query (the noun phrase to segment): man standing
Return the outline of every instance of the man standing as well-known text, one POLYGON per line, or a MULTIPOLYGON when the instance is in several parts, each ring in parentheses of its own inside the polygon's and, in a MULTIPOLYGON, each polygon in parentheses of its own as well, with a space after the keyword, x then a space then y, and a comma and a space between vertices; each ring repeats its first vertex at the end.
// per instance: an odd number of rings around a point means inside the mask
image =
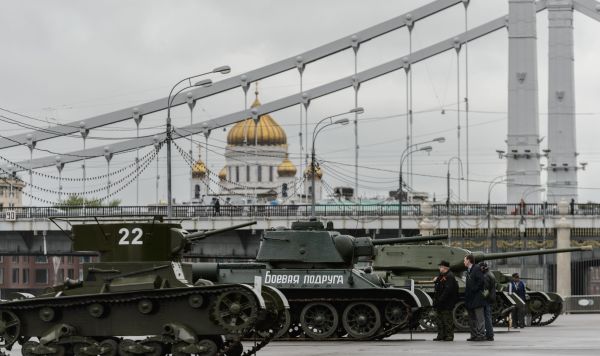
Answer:
POLYGON ((486 339, 489 341, 494 341, 494 335, 492 319, 492 308, 496 300, 496 280, 492 272, 490 272, 487 263, 481 261, 480 267, 484 277, 484 297, 485 301, 484 308, 485 332, 486 339))
POLYGON ((515 328, 524 328, 525 326, 524 317, 525 319, 526 305, 526 290, 524 282, 520 280, 519 272, 512 275, 513 279, 508 286, 509 294, 516 294, 523 301, 523 305, 517 305, 512 314, 513 323, 517 323, 516 324, 515 328))
POLYGON ((464 264, 467 269, 466 276, 465 299, 465 306, 469 315, 471 337, 466 341, 485 341, 484 314, 483 305, 484 307, 485 302, 483 294, 484 288, 484 280, 483 275, 479 266, 474 266, 475 259, 473 255, 471 254, 464 257, 464 264))
POLYGON ((434 281, 434 305, 433 305, 437 315, 436 323, 438 328, 438 334, 434 341, 453 341, 454 335, 454 322, 452 312, 458 298, 458 284, 453 273, 450 270, 450 266, 449 262, 442 260, 439 265, 439 274, 434 281))

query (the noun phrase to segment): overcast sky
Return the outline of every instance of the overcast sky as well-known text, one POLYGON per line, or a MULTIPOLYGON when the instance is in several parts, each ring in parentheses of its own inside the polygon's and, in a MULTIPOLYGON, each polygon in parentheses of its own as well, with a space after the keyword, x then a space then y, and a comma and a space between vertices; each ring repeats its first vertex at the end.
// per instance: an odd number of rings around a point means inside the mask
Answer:
MULTIPOLYGON (((0 107, 47 121, 43 123, 4 112, 0 114, 27 124, 46 126, 50 124, 72 122, 167 96, 171 86, 184 77, 225 64, 232 66, 230 77, 287 58, 425 5, 428 0, 378 1, 343 0, 335 1, 165 1, 143 0, 137 1, 4 1, 0 13, 0 107)), ((503 29, 469 44, 470 158, 470 201, 485 201, 489 180, 505 172, 505 162, 498 159, 495 150, 505 148, 507 121, 507 31, 503 29)), ((414 128, 415 142, 445 135, 445 144, 435 145, 433 153, 415 155, 413 188, 446 199, 445 179, 447 159, 457 154, 456 125, 456 52, 450 51, 413 66, 414 128)), ((405 71, 399 71, 364 84, 359 91, 359 104, 367 110, 359 122, 361 196, 387 195, 388 190, 397 189, 398 156, 405 144, 405 71)), ((600 81, 598 24, 583 15, 575 13, 577 136, 580 162, 589 162, 588 169, 579 175, 581 201, 600 201, 600 149, 597 144, 600 81)), ((324 165, 324 178, 330 186, 353 185, 353 127, 349 125, 322 133, 316 151, 322 159, 335 162, 324 165)), ((413 31, 414 51, 464 31, 464 10, 461 4, 417 23, 413 31)), ((368 42, 358 52, 359 71, 408 54, 408 31, 402 29, 368 42)), ((303 77, 307 89, 354 73, 354 54, 350 49, 308 66, 303 77)), ((538 38, 540 117, 540 136, 547 136, 547 12, 538 13, 538 38)), ((221 95, 199 101, 194 112, 195 123, 245 108, 241 88, 221 95)), ((353 108, 354 92, 350 89, 313 101, 309 109, 309 122, 353 108)), ((260 82, 259 86, 262 103, 298 92, 300 84, 297 69, 260 82)), ((508 0, 472 0, 469 9, 469 27, 479 25, 507 13, 508 0)), ((287 132, 291 159, 298 164, 299 107, 293 107, 271 114, 287 132)), ((99 146, 135 135, 135 124, 132 120, 91 132, 88 147, 99 146)), ((179 201, 189 199, 189 167, 175 152, 174 197, 179 201)), ((218 172, 223 165, 226 132, 220 130, 210 135, 209 167, 218 172)), ((82 140, 76 137, 39 142, 38 148, 60 153, 82 148, 82 140)), ((153 202, 156 170, 153 162, 141 176, 141 205, 153 202)), ((165 112, 143 117, 141 134, 155 134, 165 122, 165 112)), ((28 148, 20 147, 1 151, 2 157, 14 161, 29 159, 28 148)), ((88 176, 99 176, 107 171, 104 158, 88 160, 88 176)), ((111 163, 112 171, 132 164, 135 153, 116 156, 111 163)), ((189 110, 182 106, 173 112, 175 126, 189 125, 189 110)), ((118 194, 125 204, 135 204, 135 182, 118 194)), ((2 136, 28 131, 14 124, 0 121, 2 136)), ((161 183, 160 198, 166 198, 165 152, 160 156, 161 183)), ((67 177, 81 177, 80 164, 69 164, 62 173, 67 177)), ((58 181, 34 177, 34 183, 57 191, 58 181)), ((82 191, 80 182, 63 182, 65 193, 82 191)), ((505 192, 503 185, 493 190, 493 201, 504 201, 505 192)), ((464 50, 460 53, 462 98, 464 95, 464 50)), ((98 179, 88 183, 87 190, 101 188, 106 182, 98 179)), ((56 194, 36 193, 43 200, 56 201, 56 194)), ((40 171, 57 176, 55 166, 40 171)), ((48 156, 47 152, 36 150, 33 157, 48 156)), ((457 199, 457 185, 453 184, 453 199, 457 199)), ((177 143, 188 149, 188 140, 177 143)), ((461 154, 466 161, 464 140, 461 154)), ((464 184, 461 199, 466 200, 464 184)), ((224 77, 215 74, 214 81, 224 77)))

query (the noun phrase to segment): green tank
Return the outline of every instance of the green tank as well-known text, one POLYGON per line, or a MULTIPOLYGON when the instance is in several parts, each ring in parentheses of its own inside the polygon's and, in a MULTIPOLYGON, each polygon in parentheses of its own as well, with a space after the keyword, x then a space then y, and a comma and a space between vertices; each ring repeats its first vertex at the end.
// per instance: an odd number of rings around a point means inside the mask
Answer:
MULTIPOLYGON (((526 295, 527 297, 525 302, 528 310, 531 315, 531 326, 545 326, 554 322, 563 311, 564 299, 560 294, 551 292, 535 291, 526 287, 526 295)), ((508 283, 512 281, 512 276, 496 270, 492 272, 496 279, 498 290, 504 291, 508 291, 508 283)))
MULTIPOLYGON (((21 345, 23 356, 71 356, 115 355, 132 356, 173 354, 178 356, 195 355, 210 356, 219 355, 238 356, 243 352, 239 339, 252 335, 255 330, 264 331, 274 328, 287 306, 286 298, 276 288, 236 283, 215 285, 208 281, 194 278, 192 264, 182 262, 182 255, 195 243, 209 236, 249 225, 243 224, 220 230, 188 234, 179 225, 146 218, 129 222, 79 221, 70 227, 73 251, 91 251, 99 253, 99 262, 84 263, 82 281, 68 280, 36 296, 22 295, 18 298, 0 301, 0 335, 2 346, 10 350, 17 340, 21 345)), ((252 354, 272 337, 267 332, 267 338, 246 354, 252 354)))
MULTIPOLYGON (((432 295, 434 287, 433 279, 439 272, 438 265, 441 260, 449 261, 452 270, 455 274, 459 283, 460 300, 455 307, 453 313, 455 325, 458 329, 468 329, 468 315, 462 299, 464 295, 464 281, 459 274, 466 270, 463 263, 464 257, 468 254, 473 254, 476 262, 526 256, 562 253, 588 250, 588 247, 522 251, 501 253, 494 253, 472 252, 462 248, 449 246, 444 244, 434 243, 435 244, 380 246, 371 266, 383 280, 390 284, 400 286, 405 285, 407 281, 414 280, 417 286, 432 295)), ((492 316, 495 323, 500 323, 516 306, 523 306, 525 302, 515 295, 509 293, 501 288, 501 284, 497 284, 497 301, 492 307, 492 316)), ((422 314, 420 324, 423 329, 432 330, 436 328, 432 312, 422 314)))
POLYGON ((303 336, 315 339, 323 339, 347 336, 356 339, 379 339, 416 324, 423 309, 431 306, 431 298, 422 290, 411 288, 415 285, 409 282, 390 288, 375 274, 368 269, 361 270, 354 267, 360 258, 370 260, 375 253, 376 245, 385 244, 422 242, 432 240, 447 239, 447 236, 402 238, 396 239, 374 240, 369 237, 354 237, 334 231, 330 223, 326 229, 321 222, 313 221, 293 222, 290 229, 281 228, 264 231, 255 263, 220 263, 195 265, 205 270, 198 272, 200 277, 219 283, 247 283, 257 276, 261 276, 265 284, 275 287, 287 297, 290 307, 278 336, 294 337, 303 336))

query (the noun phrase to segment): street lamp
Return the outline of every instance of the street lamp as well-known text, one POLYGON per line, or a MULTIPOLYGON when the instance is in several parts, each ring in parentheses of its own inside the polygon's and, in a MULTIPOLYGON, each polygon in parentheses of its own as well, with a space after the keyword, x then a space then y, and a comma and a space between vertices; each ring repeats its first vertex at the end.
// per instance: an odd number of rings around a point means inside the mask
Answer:
POLYGON ((428 143, 445 143, 445 137, 438 137, 431 140, 417 143, 407 146, 400 156, 399 175, 398 203, 399 212, 398 212, 399 234, 398 232, 399 237, 402 237, 402 192, 403 178, 402 169, 404 161, 409 155, 415 152, 422 151, 431 152, 433 146, 427 146, 419 148, 417 146, 428 143))
POLYGON ((312 188, 311 197, 311 216, 314 217, 316 216, 315 206, 316 204, 316 194, 315 177, 316 173, 315 160, 315 142, 318 135, 321 131, 327 127, 334 125, 346 125, 350 122, 348 118, 342 118, 335 121, 331 120, 334 118, 351 113, 357 114, 356 115, 364 113, 364 109, 361 107, 357 107, 348 111, 326 117, 317 122, 313 131, 312 141, 311 156, 311 190, 312 188), (321 124, 329 119, 330 122, 320 127, 321 124))
POLYGON ((228 66, 221 66, 213 69, 212 71, 203 73, 185 78, 176 83, 171 89, 168 98, 167 116, 166 125, 167 160, 167 190, 168 204, 167 211, 168 217, 172 217, 172 173, 171 150, 171 142, 172 138, 171 127, 171 118, 170 114, 172 103, 177 94, 178 94, 182 91, 192 87, 209 86, 213 82, 209 79, 202 80, 192 85, 191 80, 198 77, 214 73, 228 74, 232 69, 228 66), (189 82, 188 86, 180 90, 173 95, 175 88, 185 81, 189 82))
MULTIPOLYGON (((447 163, 447 199, 446 203, 447 207, 447 221, 448 243, 450 246, 451 242, 451 228, 450 205, 451 201, 450 190, 450 165, 453 160, 457 160, 460 170, 460 176, 459 178, 463 176, 463 166, 462 161, 459 157, 455 156, 449 159, 447 163)), ((459 192, 460 192, 460 180, 458 182, 459 192)), ((460 203, 460 193, 458 194, 459 201, 460 203)))
POLYGON ((487 252, 493 251, 491 237, 492 239, 491 226, 491 193, 494 187, 498 184, 506 182, 512 182, 512 178, 508 178, 504 175, 500 175, 502 176, 495 177, 490 183, 488 187, 487 198, 487 234, 488 242, 490 245, 490 250, 487 252))

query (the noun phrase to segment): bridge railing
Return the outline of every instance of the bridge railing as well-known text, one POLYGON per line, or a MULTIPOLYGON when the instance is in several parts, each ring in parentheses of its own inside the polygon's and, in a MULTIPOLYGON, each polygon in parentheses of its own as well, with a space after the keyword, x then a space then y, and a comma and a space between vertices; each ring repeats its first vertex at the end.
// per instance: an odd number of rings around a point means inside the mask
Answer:
MULTIPOLYGON (((11 220, 45 218, 56 216, 74 217, 152 215, 167 216, 167 206, 148 206, 82 207, 78 206, 60 207, 16 207, 12 208, 0 207, 0 220, 11 220)), ((213 205, 179 205, 173 206, 173 218, 208 218, 217 216, 228 217, 255 217, 259 218, 278 217, 303 218, 311 216, 311 206, 306 204, 284 205, 236 205, 222 204, 218 210, 213 205)), ((447 205, 442 203, 434 203, 431 207, 431 215, 436 217, 457 216, 484 217, 488 215, 495 216, 527 216, 558 215, 558 204, 494 204, 476 203, 447 205)), ((396 203, 374 204, 325 204, 316 206, 315 210, 316 216, 327 217, 387 217, 398 216, 399 208, 396 203)), ((600 204, 593 203, 569 204, 568 214, 583 216, 600 215, 600 204)), ((423 216, 422 204, 402 204, 402 217, 423 216)))

